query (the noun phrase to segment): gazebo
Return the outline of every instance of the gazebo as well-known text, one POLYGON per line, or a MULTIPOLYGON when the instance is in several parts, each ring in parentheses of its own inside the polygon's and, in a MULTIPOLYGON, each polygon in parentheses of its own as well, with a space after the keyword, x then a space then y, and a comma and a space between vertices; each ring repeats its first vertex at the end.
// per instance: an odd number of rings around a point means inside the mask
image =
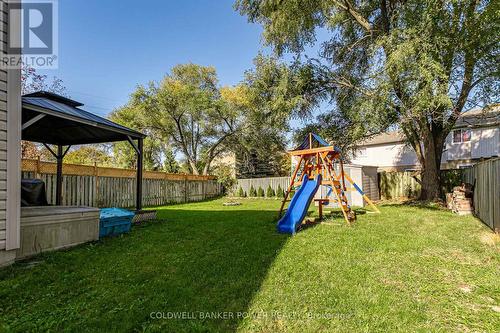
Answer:
POLYGON ((93 114, 82 109, 83 104, 60 95, 44 91, 40 91, 22 96, 22 140, 35 142, 43 144, 57 160, 56 183, 56 206, 62 205, 62 181, 63 159, 72 145, 80 145, 123 141, 128 141, 136 151, 137 155, 136 198, 136 210, 141 212, 142 206, 143 141, 145 135, 137 131, 128 128, 93 114), (54 150, 48 145, 53 145, 58 148, 54 150))

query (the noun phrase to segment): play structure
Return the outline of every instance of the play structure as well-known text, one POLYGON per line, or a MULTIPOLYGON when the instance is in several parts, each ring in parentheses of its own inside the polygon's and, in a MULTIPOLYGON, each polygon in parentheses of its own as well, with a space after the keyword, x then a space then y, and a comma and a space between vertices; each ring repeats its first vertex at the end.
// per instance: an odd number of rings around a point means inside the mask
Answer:
POLYGON ((292 191, 298 188, 292 198, 284 216, 278 221, 277 228, 280 233, 289 233, 293 234, 297 231, 305 217, 310 205, 313 200, 318 202, 320 219, 322 218, 322 206, 329 203, 331 199, 336 202, 342 213, 345 220, 349 224, 355 220, 356 216, 349 203, 346 195, 346 191, 357 191, 376 213, 381 213, 378 209, 362 190, 344 170, 344 166, 340 149, 334 145, 330 145, 317 134, 310 133, 296 149, 289 152, 293 159, 298 156, 299 160, 293 172, 290 184, 286 192, 280 208, 279 217, 281 217, 286 203, 292 191), (328 190, 327 197, 314 198, 320 186, 326 186, 328 190), (327 198, 332 192, 334 195, 334 199, 327 198), (346 186, 346 180, 353 188, 346 186))

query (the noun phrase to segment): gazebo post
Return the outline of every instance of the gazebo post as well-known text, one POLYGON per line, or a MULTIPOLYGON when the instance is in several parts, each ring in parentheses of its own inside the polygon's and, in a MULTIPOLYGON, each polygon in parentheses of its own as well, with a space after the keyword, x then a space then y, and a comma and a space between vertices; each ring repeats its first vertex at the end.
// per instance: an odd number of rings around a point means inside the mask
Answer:
POLYGON ((62 204, 62 171, 64 154, 63 153, 63 146, 59 144, 57 147, 57 152, 56 159, 57 163, 56 174, 56 205, 59 206, 62 204))
POLYGON ((143 190, 142 192, 143 178, 143 138, 138 138, 137 165, 136 191, 136 210, 141 212, 142 208, 142 196, 143 190))

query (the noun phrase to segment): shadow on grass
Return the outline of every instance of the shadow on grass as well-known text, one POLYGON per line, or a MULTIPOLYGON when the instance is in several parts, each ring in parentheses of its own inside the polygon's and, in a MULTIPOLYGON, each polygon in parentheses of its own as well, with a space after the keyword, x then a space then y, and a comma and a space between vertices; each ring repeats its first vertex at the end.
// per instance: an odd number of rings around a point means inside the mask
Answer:
POLYGON ((213 210, 191 210, 186 206, 178 208, 158 209, 158 218, 165 221, 134 227, 129 235, 108 239, 68 251, 51 253, 34 259, 42 262, 28 269, 24 263, 0 270, 0 321, 8 330, 17 331, 59 330, 78 331, 235 331, 253 297, 258 292, 269 268, 289 236, 276 234, 274 225, 268 222, 277 216, 275 210, 225 210, 218 207, 213 210))

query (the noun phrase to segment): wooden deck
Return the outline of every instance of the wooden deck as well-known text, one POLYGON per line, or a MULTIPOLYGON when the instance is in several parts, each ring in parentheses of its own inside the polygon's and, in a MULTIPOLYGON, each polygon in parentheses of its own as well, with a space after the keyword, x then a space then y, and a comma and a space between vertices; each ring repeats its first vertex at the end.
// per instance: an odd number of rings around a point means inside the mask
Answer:
POLYGON ((72 206, 46 206, 42 207, 21 207, 21 245, 17 252, 16 259, 21 259, 38 254, 42 252, 66 248, 91 241, 98 240, 99 236, 99 209, 90 207, 72 206))

